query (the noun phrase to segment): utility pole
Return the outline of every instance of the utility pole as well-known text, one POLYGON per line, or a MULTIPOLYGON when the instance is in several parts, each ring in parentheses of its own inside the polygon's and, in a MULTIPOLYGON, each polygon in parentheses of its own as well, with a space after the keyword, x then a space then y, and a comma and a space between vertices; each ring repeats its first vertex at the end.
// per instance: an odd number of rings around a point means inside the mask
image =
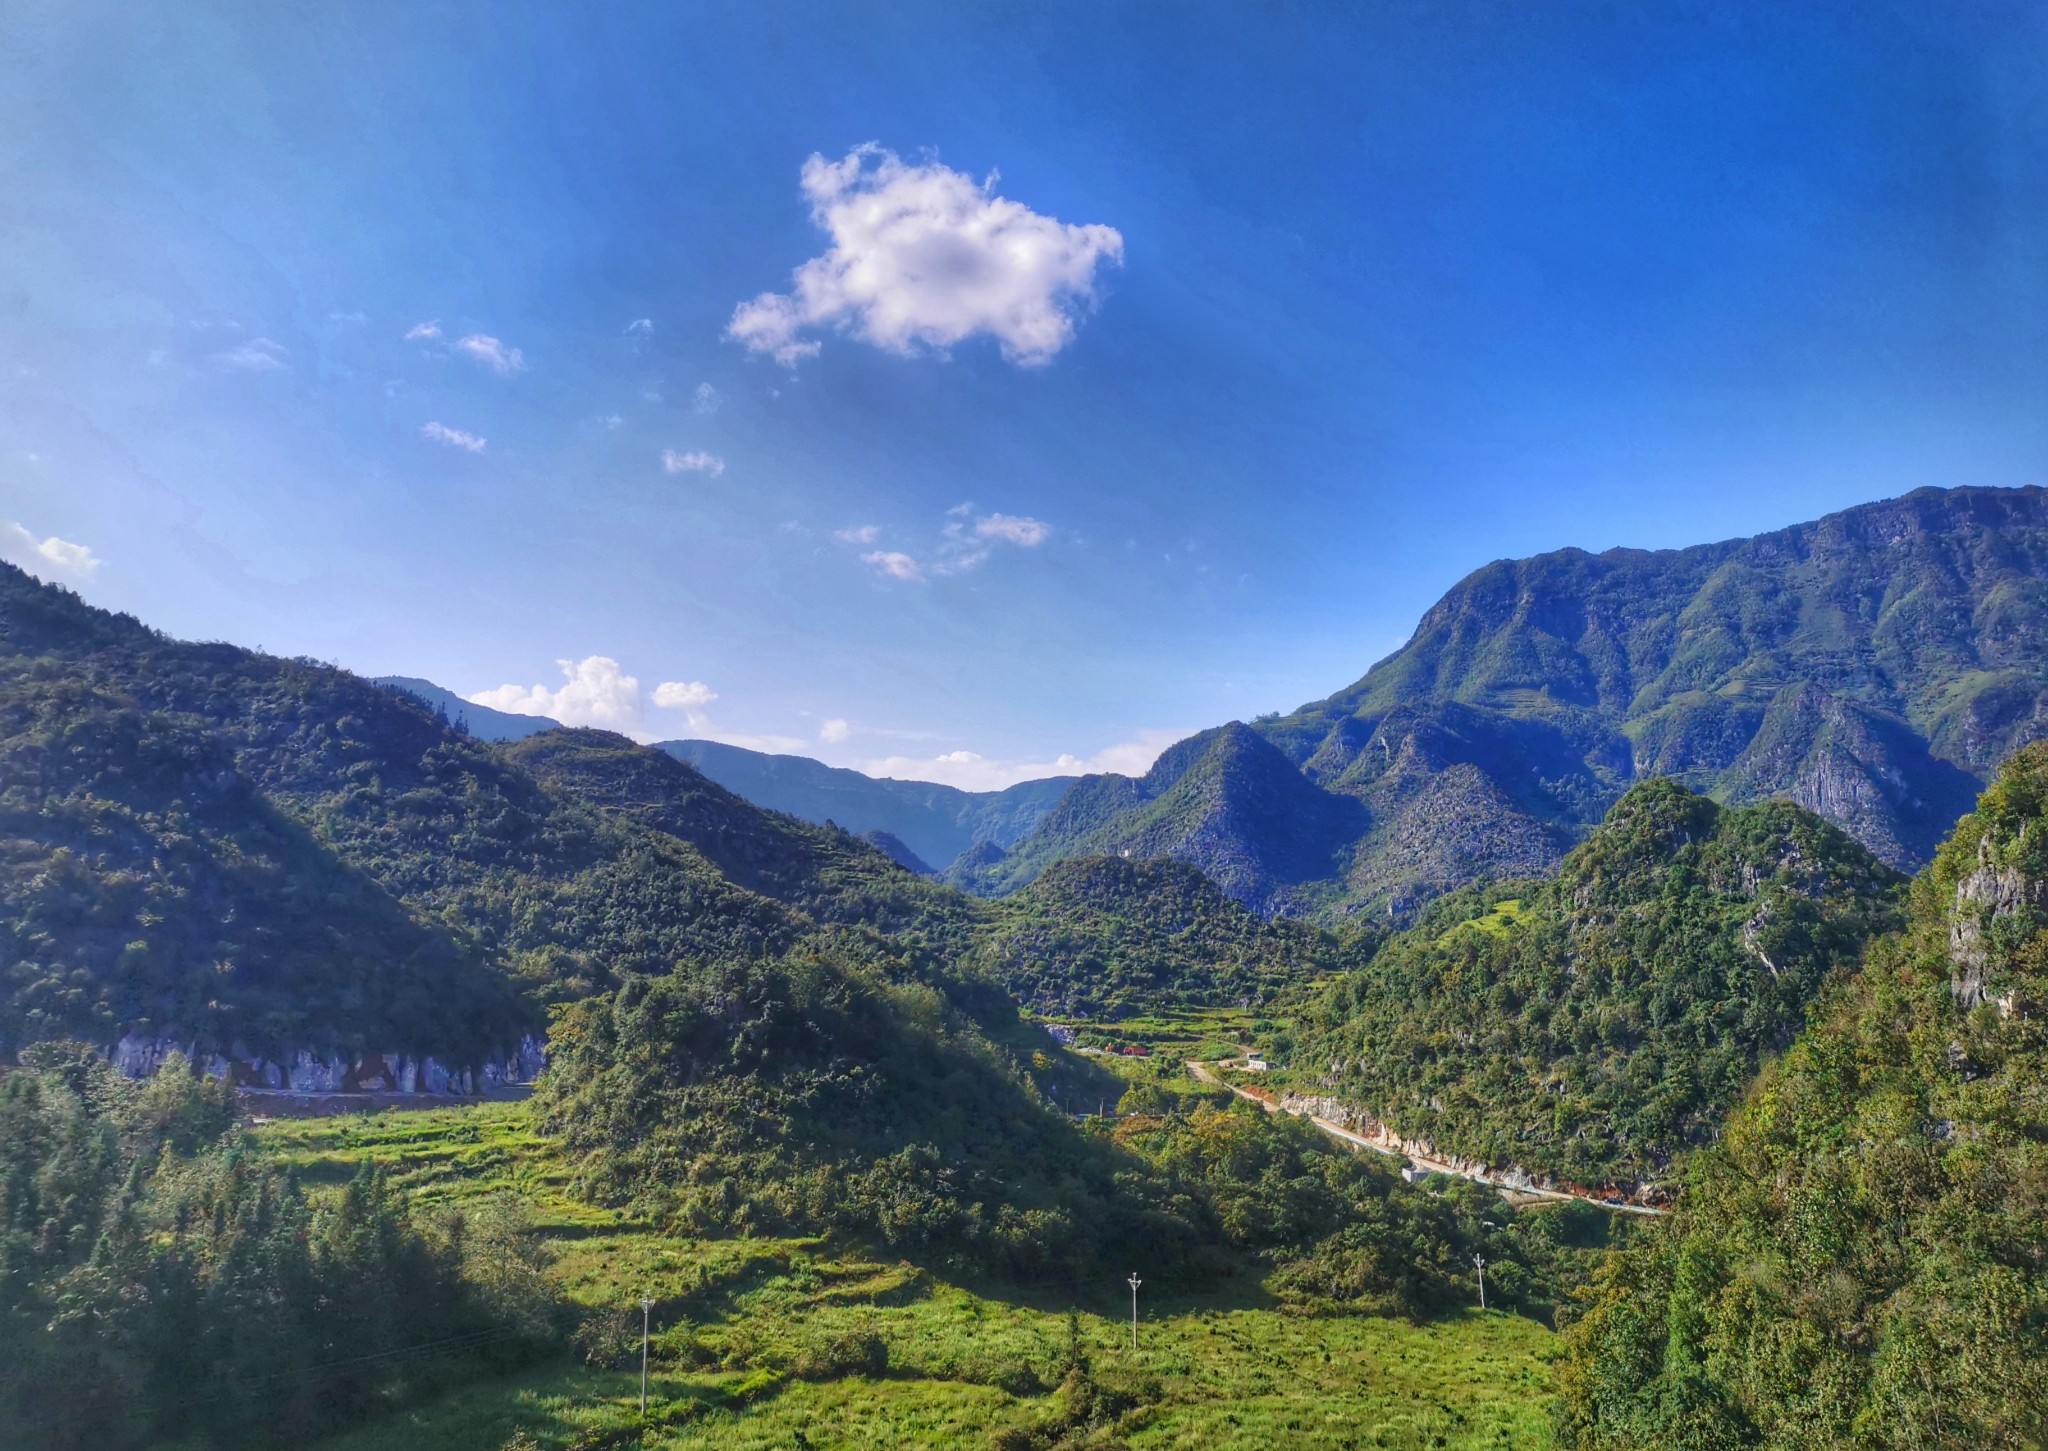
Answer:
POLYGON ((644 1418, 647 1407, 649 1343, 649 1329, 651 1309, 654 1302, 653 1298, 643 1294, 639 1302, 643 1312, 643 1334, 640 1399, 640 1411, 644 1418))
POLYGON ((1138 1290, 1142 1282, 1134 1272, 1128 1279, 1132 1294, 1132 1347, 1135 1352, 1138 1348, 1138 1290))
POLYGON ((1486 1261, 1483 1254, 1474 1253, 1474 1261, 1478 1274, 1479 1298, 1480 1308, 1483 1312, 1486 1308, 1484 1273, 1486 1261))

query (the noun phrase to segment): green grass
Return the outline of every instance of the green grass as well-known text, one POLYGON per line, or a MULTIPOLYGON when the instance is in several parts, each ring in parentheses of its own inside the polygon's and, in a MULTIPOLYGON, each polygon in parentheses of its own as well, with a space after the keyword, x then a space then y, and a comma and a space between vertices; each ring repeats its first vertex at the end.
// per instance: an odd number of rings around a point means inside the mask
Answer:
POLYGON ((1112 1048, 1133 1045, 1146 1047, 1151 1053, 1178 1058, 1214 1059, 1232 1056, 1279 1025, 1271 1007, 1251 1009, 1232 1007, 1158 1007, 1110 1022, 1076 1023, 1084 1041, 1112 1048))
POLYGON ((329 1443, 322 1450, 492 1451, 521 1430, 546 1447, 605 1444, 730 1451, 754 1448, 984 1445, 998 1431, 1047 1419, 1066 1352, 1068 1309, 1079 1309, 1082 1338, 1100 1376, 1143 1402, 1118 1429, 1131 1448, 1414 1447, 1474 1448, 1548 1446, 1548 1360, 1555 1337, 1531 1320, 1477 1313, 1427 1326, 1367 1317, 1310 1318, 1277 1310, 1249 1273, 1191 1292, 1144 1295, 1140 1351, 1129 1350, 1128 1294, 1120 1283, 1028 1289, 953 1282, 926 1269, 817 1239, 683 1238, 576 1199, 569 1170, 533 1130, 526 1105, 493 1105, 263 1124, 256 1135, 313 1185, 342 1183, 366 1160, 379 1163, 422 1204, 439 1207, 510 1198, 551 1243, 563 1292, 592 1315, 625 1313, 634 1330, 640 1293, 656 1297, 650 1425, 639 1438, 638 1375, 631 1348, 615 1370, 562 1361, 510 1379, 474 1385, 329 1443))
POLYGON ((1474 930, 1490 936, 1503 936, 1520 921, 1523 905, 1521 899, 1509 898, 1495 903, 1487 914, 1458 923, 1440 935, 1437 940, 1440 944, 1461 931, 1474 930))

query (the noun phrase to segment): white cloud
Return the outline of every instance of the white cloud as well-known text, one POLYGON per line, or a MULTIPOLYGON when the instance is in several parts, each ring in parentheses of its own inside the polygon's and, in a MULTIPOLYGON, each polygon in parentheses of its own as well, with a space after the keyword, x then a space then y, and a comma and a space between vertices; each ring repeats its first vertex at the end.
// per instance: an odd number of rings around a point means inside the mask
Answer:
POLYGON ((288 353, 281 345, 267 338, 258 337, 216 355, 216 361, 226 367, 249 372, 270 372, 288 368, 288 353))
POLYGON ((640 318, 629 323, 624 330, 627 335, 643 337, 650 335, 654 329, 654 324, 650 318, 640 318))
POLYGON ((565 725, 590 726, 631 733, 639 726, 642 708, 638 678, 624 673, 616 659, 594 655, 579 661, 557 660, 566 682, 553 690, 540 683, 527 688, 510 683, 466 697, 471 702, 506 712, 549 717, 565 725))
POLYGON ((995 760, 969 750, 955 750, 932 757, 892 756, 860 762, 857 768, 872 776, 935 781, 970 790, 995 790, 1023 781, 1048 777, 1112 772, 1132 776, 1143 775, 1166 747, 1187 736, 1187 731, 1143 730, 1135 738, 1106 747, 1086 757, 1063 752, 1048 760, 995 760))
POLYGON ((679 452, 672 449, 665 449, 661 455, 661 463, 665 472, 672 475, 688 472, 704 474, 711 477, 719 477, 725 470, 725 461, 719 457, 704 451, 679 452))
POLYGON ((420 432, 423 437, 475 453, 485 451, 487 438, 459 429, 450 427, 438 421, 430 421, 422 426, 420 432))
POLYGON ((832 327, 895 354, 944 349, 979 334, 994 337, 1006 359, 1020 366, 1043 366, 1072 340, 1077 319, 1096 301, 1098 268, 1121 263, 1123 237, 1108 225, 1068 225, 993 193, 994 174, 984 184, 936 162, 913 166, 872 143, 833 163, 814 153, 804 164, 800 180, 815 223, 832 237, 828 251, 796 268, 790 293, 766 292, 736 308, 726 336, 789 367, 820 352, 820 343, 806 332, 832 327))
POLYGON ((995 545, 1005 543, 1028 549, 1042 544, 1050 535, 1050 526, 1034 518, 992 513, 970 524, 966 521, 972 510, 957 506, 949 511, 950 520, 942 528, 938 556, 933 566, 934 572, 941 575, 959 574, 975 569, 990 558, 995 545))
POLYGON ((521 349, 507 347, 498 338, 482 334, 471 334, 459 340, 453 345, 456 350, 467 355, 500 376, 507 376, 525 370, 526 366, 521 349))
MULTIPOLYGON (((999 544, 1031 549, 1043 543, 1052 533, 1050 526, 1034 518, 993 513, 974 520, 971 506, 963 505, 947 510, 948 520, 940 526, 938 544, 922 565, 909 554, 893 551, 874 551, 860 555, 862 562, 894 578, 910 582, 921 582, 929 575, 942 577, 967 573, 986 562, 999 544)), ((872 544, 880 538, 881 527, 872 523, 837 529, 832 536, 841 543, 858 546, 872 544)))
POLYGON ((718 698, 717 693, 700 681, 683 682, 671 681, 657 684, 652 696, 655 705, 665 708, 695 710, 707 705, 718 698))
POLYGON ((418 322, 404 334, 404 341, 425 341, 438 340, 442 335, 438 320, 418 322))
POLYGON ((626 421, 622 415, 615 412, 598 417, 595 421, 598 426, 608 431, 618 429, 626 421))
POLYGON ((831 718, 822 722, 818 734, 821 741, 829 743, 844 742, 851 734, 850 722, 842 718, 831 718))
POLYGON ((367 322, 367 315, 360 311, 347 311, 337 310, 327 313, 327 320, 334 323, 347 324, 361 324, 367 322))
POLYGON ((703 382, 698 385, 693 394, 693 408, 698 414, 707 415, 716 413, 725 401, 719 391, 708 382, 703 382))
POLYGON ((895 579, 910 582, 922 582, 923 575, 916 561, 909 555, 894 551, 874 551, 860 556, 862 562, 895 579))
POLYGON ((467 696, 470 702, 509 712, 547 717, 567 725, 609 729, 645 742, 675 737, 674 725, 648 721, 648 706, 682 712, 692 736, 768 752, 791 753, 803 751, 810 743, 798 737, 770 734, 759 735, 722 731, 704 714, 704 707, 719 699, 718 693, 702 681, 663 681, 644 693, 639 678, 626 672, 616 658, 594 655, 578 661, 558 660, 564 679, 559 686, 509 684, 467 696))
POLYGON ((998 539, 1023 547, 1034 547, 1044 542, 1050 532, 1049 526, 1033 518, 1022 516, 1008 516, 998 512, 979 520, 975 528, 976 535, 981 538, 998 539))
POLYGON ((10 524, 4 534, 0 534, 0 555, 35 574, 45 577, 54 576, 83 582, 93 579, 103 563, 88 546, 63 539, 53 535, 40 540, 23 525, 17 522, 10 524))

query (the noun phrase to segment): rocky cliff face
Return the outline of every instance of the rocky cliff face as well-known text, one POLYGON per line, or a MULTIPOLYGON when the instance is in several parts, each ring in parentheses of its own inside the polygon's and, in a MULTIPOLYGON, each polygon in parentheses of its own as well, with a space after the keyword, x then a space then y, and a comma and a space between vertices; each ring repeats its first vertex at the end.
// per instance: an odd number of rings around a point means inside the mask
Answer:
POLYGON ((198 1064, 204 1072, 256 1090, 311 1094, 380 1093, 470 1096, 501 1088, 532 1083, 546 1065, 545 1040, 528 1034, 515 1050, 471 1067, 448 1066, 431 1056, 415 1056, 397 1052, 350 1055, 322 1054, 306 1048, 283 1058, 264 1057, 237 1043, 226 1053, 205 1053, 191 1041, 171 1035, 127 1034, 104 1050, 114 1069, 131 1078, 149 1078, 174 1054, 198 1064))
POLYGON ((1958 1005, 1966 1009, 1994 1001, 2004 1017, 2027 1014, 2048 972, 2048 742, 2030 747, 2016 756, 1944 850, 1923 892, 1925 897, 1944 905, 1951 990, 1958 1005))

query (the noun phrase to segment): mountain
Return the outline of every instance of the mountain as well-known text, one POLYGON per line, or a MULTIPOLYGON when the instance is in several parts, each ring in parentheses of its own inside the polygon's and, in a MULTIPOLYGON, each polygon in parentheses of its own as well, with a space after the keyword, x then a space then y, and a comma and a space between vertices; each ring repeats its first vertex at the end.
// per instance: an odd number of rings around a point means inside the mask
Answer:
POLYGON ((1905 929, 1872 945, 1859 971, 1830 994, 1797 1044, 1765 1069, 1718 1145, 1692 1159, 1676 1214, 1611 1263, 1571 1331, 1561 1376, 1563 1444, 1576 1447, 2039 1447, 2048 1441, 2048 1050, 2048 744, 2031 745, 2009 762, 1914 885, 1905 929))
POLYGON ((978 942, 975 960, 1020 1000, 1048 1014, 1112 1018, 1150 1006, 1247 1004, 1264 1000, 1281 987, 1359 965, 1366 944, 1302 922, 1264 919, 1231 898, 1199 870, 1171 860, 1086 857, 1057 862, 1018 893, 1002 901, 978 942))
POLYGON ((1401 1136, 1430 1143, 1441 1152, 1593 1187, 1657 1180, 1681 1152, 1712 1139, 1762 1059, 1789 1043, 1830 973, 1855 961, 1869 937, 1896 925, 1903 879, 1845 834, 1801 807, 1779 801, 1724 808, 1666 778, 1634 786, 1549 878, 1459 891, 1434 902, 1416 926, 1383 944, 1368 965, 1333 984, 1300 1015, 1291 1063, 1319 1089, 1367 1111, 1401 1136))
POLYGON ((1191 862, 1240 900, 1268 913, 1307 908, 1318 898, 1300 885, 1330 878, 1342 871, 1342 853, 1364 828, 1366 815, 1357 801, 1319 789, 1262 735, 1234 722, 1175 744, 1142 779, 1098 775, 1074 784, 1030 836, 1001 858, 964 863, 947 878, 972 889, 996 893, 1028 882, 1053 861, 1081 854, 1169 858, 1191 862))
MULTIPOLYGON (((1006 847, 1028 835, 1077 778, 1053 777, 1019 783, 999 791, 972 792, 937 783, 874 777, 800 756, 766 753, 706 740, 672 740, 658 746, 754 804, 820 824, 831 822, 857 834, 885 832, 902 844, 919 863, 949 864, 982 842, 1006 847)), ((550 718, 502 712, 470 702, 443 687, 415 677, 377 677, 375 683, 414 696, 454 726, 483 741, 515 741, 561 726, 550 718)))
POLYGON ((932 877, 938 874, 913 852, 909 846, 892 833, 884 830, 870 830, 860 834, 860 839, 879 850, 897 864, 919 876, 932 877))
POLYGON ((544 1022, 544 1008, 694 959, 784 955, 803 942, 827 942, 858 970, 946 984, 999 1032, 1016 1014, 993 984, 945 976, 983 907, 906 871, 845 832, 761 810, 668 755, 601 732, 550 730, 498 745, 458 730, 420 700, 319 663, 174 640, 3 566, 0 570, 0 951, 11 968, 0 994, 0 1052, 63 1036, 107 1046, 131 1039, 138 1067, 170 1045, 222 1057, 258 1077, 315 1070, 325 1086, 410 1073, 398 1060, 462 1071, 509 1051, 544 1022))
POLYGON ((1729 804, 1781 796, 1813 809, 1898 869, 1922 865, 2004 755, 2048 731, 2048 490, 1926 489, 1761 536, 1675 550, 1562 551, 1476 570, 1426 613, 1411 640, 1349 688, 1283 716, 1207 732, 1172 749, 1145 778, 1084 777, 1002 861, 954 874, 973 890, 1006 892, 1062 856, 1126 850, 1187 860, 1259 910, 1407 918, 1431 898, 1467 882, 1547 872, 1635 781, 1662 774, 1729 804))
POLYGON ((982 842, 1006 847, 1028 835, 1076 779, 1056 777, 1024 782, 994 792, 971 792, 932 782, 871 777, 801 756, 769 754, 705 740, 676 740, 658 746, 701 770, 706 776, 758 805, 820 823, 830 821, 856 834, 885 830, 906 845, 920 861, 942 867, 982 842))

